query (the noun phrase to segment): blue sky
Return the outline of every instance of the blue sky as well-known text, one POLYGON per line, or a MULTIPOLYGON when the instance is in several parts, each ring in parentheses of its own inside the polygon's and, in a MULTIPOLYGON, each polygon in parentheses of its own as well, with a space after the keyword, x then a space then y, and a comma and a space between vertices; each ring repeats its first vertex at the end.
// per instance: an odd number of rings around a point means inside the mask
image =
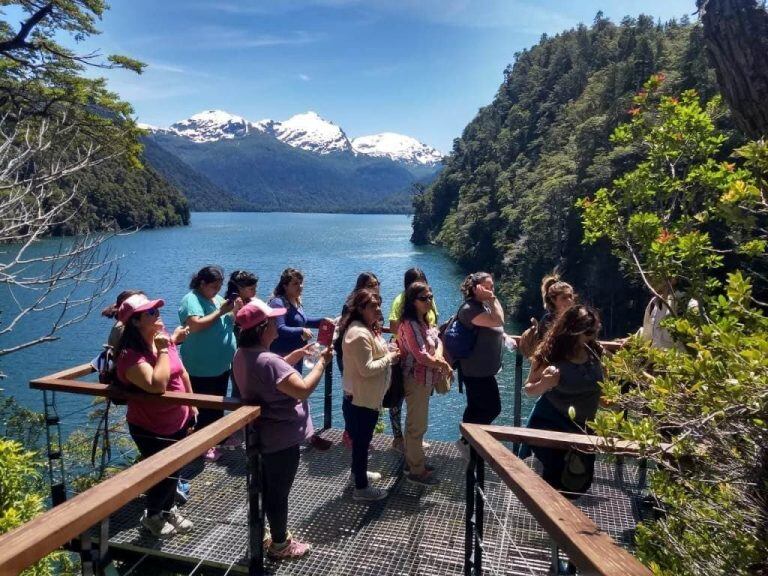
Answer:
POLYGON ((479 108, 491 101, 501 81, 504 67, 512 61, 514 53, 535 44, 543 33, 554 34, 582 22, 590 24, 599 9, 616 22, 626 15, 650 14, 663 20, 695 12, 695 0, 580 0, 148 0, 113 0, 101 24, 102 34, 82 47, 109 53, 122 53, 145 61, 150 67, 141 77, 125 72, 109 72, 110 87, 133 105, 140 121, 163 127, 205 109, 223 109, 255 121, 264 118, 280 120, 311 109, 342 127, 350 137, 386 131, 408 134, 446 153, 479 108))

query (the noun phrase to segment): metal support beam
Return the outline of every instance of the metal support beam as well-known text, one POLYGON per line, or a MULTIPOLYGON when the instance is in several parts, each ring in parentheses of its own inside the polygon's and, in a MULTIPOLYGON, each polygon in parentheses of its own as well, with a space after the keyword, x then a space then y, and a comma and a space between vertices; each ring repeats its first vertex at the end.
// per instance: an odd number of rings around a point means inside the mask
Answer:
MULTIPOLYGON (((521 426, 522 397, 523 379, 523 357, 519 349, 516 349, 515 354, 514 386, 513 415, 513 425, 517 427, 521 426)), ((520 444, 516 442, 517 443, 513 443, 513 452, 517 455, 520 444)))
POLYGON ((329 362, 325 367, 324 376, 324 429, 330 429, 332 426, 332 403, 333 381, 333 363, 329 362))

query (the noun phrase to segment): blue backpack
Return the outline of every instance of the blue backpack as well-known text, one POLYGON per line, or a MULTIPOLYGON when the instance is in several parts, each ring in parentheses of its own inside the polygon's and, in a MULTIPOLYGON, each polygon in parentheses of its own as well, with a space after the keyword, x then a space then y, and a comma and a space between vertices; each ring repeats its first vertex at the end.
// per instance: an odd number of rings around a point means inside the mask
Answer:
POLYGON ((446 321, 440 328, 440 337, 443 343, 444 351, 452 365, 455 366, 459 360, 468 358, 471 354, 476 342, 477 337, 477 333, 476 329, 467 327, 458 319, 458 312, 446 321))

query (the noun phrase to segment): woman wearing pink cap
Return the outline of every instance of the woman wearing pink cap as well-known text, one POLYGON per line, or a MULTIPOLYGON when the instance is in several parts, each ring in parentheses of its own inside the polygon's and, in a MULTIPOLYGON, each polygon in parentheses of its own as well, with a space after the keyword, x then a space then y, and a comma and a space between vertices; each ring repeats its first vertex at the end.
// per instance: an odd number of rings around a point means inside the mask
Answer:
POLYGON ((307 399, 317 386, 334 351, 330 346, 321 355, 315 367, 303 378, 294 367, 306 354, 306 347, 298 349, 283 357, 270 351, 270 346, 278 335, 277 319, 286 313, 286 308, 272 308, 262 301, 252 300, 237 312, 236 321, 240 328, 238 347, 233 360, 233 373, 244 402, 259 404, 262 410, 260 418, 254 423, 258 438, 258 448, 262 456, 262 479, 264 508, 271 531, 271 541, 267 548, 267 555, 276 560, 300 557, 308 553, 311 546, 294 538, 288 530, 288 498, 298 467, 300 446, 312 436, 313 430, 307 399))
MULTIPOLYGON (((192 392, 189 377, 160 317, 160 309, 164 304, 164 300, 150 300, 144 294, 140 293, 126 298, 118 309, 117 318, 124 325, 118 346, 117 377, 121 383, 134 386, 142 391, 155 394, 170 392, 192 392)), ((197 410, 186 406, 158 404, 147 400, 133 399, 128 401, 126 418, 131 436, 143 457, 149 457, 185 437, 197 410)), ((192 522, 180 516, 174 504, 177 483, 176 472, 147 491, 146 510, 141 519, 141 524, 157 537, 163 538, 190 531, 193 527, 192 522)))

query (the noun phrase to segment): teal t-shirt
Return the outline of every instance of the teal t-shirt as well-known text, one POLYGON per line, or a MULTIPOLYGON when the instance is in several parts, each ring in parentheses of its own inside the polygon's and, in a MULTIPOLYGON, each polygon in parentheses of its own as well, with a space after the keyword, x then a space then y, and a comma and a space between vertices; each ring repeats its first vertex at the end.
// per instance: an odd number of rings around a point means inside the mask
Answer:
MULTIPOLYGON (((230 313, 220 317, 208 328, 199 332, 189 334, 181 346, 181 355, 183 363, 188 372, 192 376, 218 376, 229 370, 236 347, 236 341, 233 330, 234 324, 234 316, 230 313)), ((194 316, 203 317, 217 310, 225 301, 221 296, 217 295, 213 302, 201 296, 194 289, 183 297, 178 311, 180 323, 184 324, 189 317, 194 316)))

